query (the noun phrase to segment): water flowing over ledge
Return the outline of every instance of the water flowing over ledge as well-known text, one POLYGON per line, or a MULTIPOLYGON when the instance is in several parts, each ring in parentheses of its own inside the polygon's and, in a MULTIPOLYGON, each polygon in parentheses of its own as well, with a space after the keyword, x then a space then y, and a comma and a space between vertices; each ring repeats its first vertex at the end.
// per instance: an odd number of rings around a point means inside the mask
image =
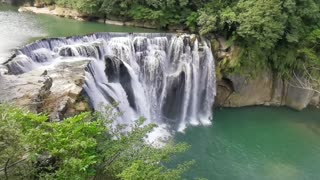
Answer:
POLYGON ((129 124, 141 116, 145 117, 148 123, 154 123, 167 126, 175 130, 182 131, 189 125, 207 125, 211 124, 212 107, 216 93, 214 60, 209 43, 204 39, 195 35, 180 34, 132 33, 97 33, 92 35, 40 40, 26 46, 18 51, 15 56, 5 64, 8 70, 8 74, 22 74, 44 66, 49 66, 54 63, 68 59, 89 59, 90 63, 86 66, 84 89, 90 100, 91 106, 96 110, 101 110, 102 106, 116 102, 120 103, 117 110, 123 112, 123 116, 116 121, 129 124))

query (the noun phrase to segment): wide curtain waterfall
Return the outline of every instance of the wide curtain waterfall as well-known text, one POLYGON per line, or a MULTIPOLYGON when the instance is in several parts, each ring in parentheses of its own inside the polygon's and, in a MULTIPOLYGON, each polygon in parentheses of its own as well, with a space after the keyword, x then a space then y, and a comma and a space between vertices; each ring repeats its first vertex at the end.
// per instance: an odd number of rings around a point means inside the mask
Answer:
POLYGON ((97 33, 91 35, 65 38, 61 38, 41 40, 26 46, 18 51, 15 57, 5 64, 10 74, 22 74, 41 66, 47 66, 67 58, 86 58, 91 61, 86 68, 86 79, 84 90, 90 101, 91 106, 96 110, 102 110, 105 105, 118 103, 117 111, 122 112, 122 116, 116 122, 130 124, 141 116, 145 117, 148 123, 164 124, 175 130, 182 131, 189 125, 207 125, 211 123, 212 107, 216 91, 214 61, 210 46, 205 39, 194 35, 180 34, 138 34, 116 33, 97 33))

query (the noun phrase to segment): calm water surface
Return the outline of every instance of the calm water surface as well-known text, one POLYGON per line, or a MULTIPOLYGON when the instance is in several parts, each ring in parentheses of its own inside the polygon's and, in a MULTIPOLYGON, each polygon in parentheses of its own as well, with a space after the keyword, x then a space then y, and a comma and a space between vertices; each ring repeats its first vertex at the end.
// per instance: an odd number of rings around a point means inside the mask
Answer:
POLYGON ((196 160, 196 164, 191 169, 185 178, 192 179, 195 177, 203 177, 214 180, 320 180, 320 111, 308 109, 301 112, 294 111, 286 108, 251 107, 247 108, 217 110, 214 114, 215 118, 213 127, 199 127, 189 128, 185 134, 179 134, 175 137, 177 141, 185 141, 191 145, 191 149, 186 153, 178 157, 174 162, 179 162, 192 159, 196 160))
MULTIPOLYGON (((195 127, 187 129, 186 134, 177 134, 176 141, 185 141, 192 146, 188 152, 176 158, 174 162, 179 162, 193 159, 197 162, 186 175, 187 180, 196 177, 204 177, 210 180, 320 180, 320 111, 312 110, 306 110, 302 112, 298 112, 285 108, 248 107, 250 108, 230 109, 217 110, 214 114, 215 118, 213 126, 207 127, 195 127)), ((97 23, 83 22, 51 16, 43 15, 36 15, 25 13, 18 13, 16 8, 9 6, 0 5, 0 62, 6 60, 13 50, 33 40, 43 37, 56 37, 86 34, 96 32, 156 32, 152 30, 140 28, 106 25, 97 23)))

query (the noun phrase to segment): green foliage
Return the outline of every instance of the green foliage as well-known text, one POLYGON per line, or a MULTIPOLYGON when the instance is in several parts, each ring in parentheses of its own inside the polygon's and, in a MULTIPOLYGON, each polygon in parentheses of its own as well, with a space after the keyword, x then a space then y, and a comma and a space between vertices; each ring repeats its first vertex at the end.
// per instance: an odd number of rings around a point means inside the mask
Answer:
POLYGON ((129 15, 129 11, 134 4, 134 1, 128 0, 103 0, 103 2, 99 10, 108 17, 116 17, 121 18, 124 20, 126 20, 130 18, 129 15))
MULTIPOLYGON (((283 34, 284 30, 284 22, 286 18, 281 11, 281 0, 271 0, 267 1, 263 0, 240 0, 235 8, 236 16, 232 16, 236 21, 238 25, 236 32, 238 35, 247 41, 251 42, 255 41, 259 47, 268 49, 274 47, 276 42, 280 39, 283 34)), ((226 20, 228 20, 230 16, 227 16, 226 20)))
POLYGON ((113 122, 119 115, 113 112, 113 108, 108 107, 105 114, 95 113, 83 113, 60 122, 49 122, 46 116, 25 112, 16 108, 0 104, 0 178, 6 176, 19 179, 23 178, 30 179, 89 179, 98 176, 109 179, 181 179, 181 175, 193 162, 188 162, 179 165, 174 169, 167 168, 164 164, 169 161, 174 154, 183 152, 189 147, 185 144, 177 144, 169 143, 162 148, 156 148, 145 143, 145 138, 148 133, 153 130, 156 126, 152 124, 148 125, 144 125, 144 119, 141 119, 131 126, 115 126, 113 122), (4 173, 3 167, 7 167, 6 173, 4 173), (131 128, 130 132, 123 130, 131 128))
POLYGON ((98 161, 98 156, 96 148, 98 144, 97 139, 105 133, 106 129, 101 120, 94 121, 92 116, 88 113, 84 113, 74 117, 66 119, 62 122, 44 122, 33 128, 30 129, 27 135, 28 141, 30 144, 30 149, 34 154, 35 156, 43 154, 48 154, 56 158, 58 162, 55 165, 58 170, 54 173, 56 178, 61 179, 86 179, 95 175, 95 166, 98 161))
POLYGON ((204 35, 212 33, 222 35, 227 39, 234 41, 234 44, 241 47, 243 52, 239 58, 237 67, 240 69, 246 68, 258 70, 270 66, 276 72, 283 76, 290 76, 293 70, 301 71, 304 65, 309 65, 319 57, 309 46, 305 41, 311 32, 319 28, 320 22, 319 0, 271 0, 267 1, 263 0, 232 0, 228 1, 217 1, 206 4, 203 8, 199 10, 199 14, 198 23, 200 27, 200 33, 204 35), (302 55, 309 58, 301 58, 302 55))
MULTIPOLYGON (((312 31, 303 42, 303 46, 302 48, 298 50, 298 57, 301 63, 301 65, 299 65, 305 69, 302 70, 307 71, 307 76, 311 76, 315 79, 320 79, 320 33, 320 29, 315 29, 317 30, 312 31)), ((319 83, 319 82, 320 81, 316 82, 319 83)))
POLYGON ((198 19, 199 17, 198 13, 194 12, 192 12, 187 18, 187 19, 186 23, 185 23, 190 30, 192 32, 196 32, 197 28, 198 19))
POLYGON ((0 105, 0 170, 0 178, 8 174, 12 177, 16 177, 30 179, 35 171, 35 169, 30 168, 32 164, 28 157, 30 157, 29 150, 30 146, 26 142, 28 138, 25 136, 30 128, 35 126, 45 121, 48 117, 41 115, 36 115, 31 113, 25 112, 20 109, 4 105, 0 105), (11 166, 9 165, 17 163, 14 167, 8 168, 5 173, 4 168, 11 166))
POLYGON ((134 20, 145 22, 149 22, 153 24, 156 24, 161 27, 167 27, 172 25, 176 26, 179 25, 183 25, 186 23, 187 19, 192 12, 189 7, 188 5, 189 5, 188 1, 184 0, 168 0, 158 1, 150 0, 145 2, 145 4, 141 4, 137 3, 129 10, 129 16, 134 20))

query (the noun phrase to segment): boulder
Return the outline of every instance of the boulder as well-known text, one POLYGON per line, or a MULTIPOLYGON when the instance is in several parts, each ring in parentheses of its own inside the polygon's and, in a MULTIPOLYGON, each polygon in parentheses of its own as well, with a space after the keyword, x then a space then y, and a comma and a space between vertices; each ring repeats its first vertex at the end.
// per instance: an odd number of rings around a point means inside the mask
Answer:
POLYGON ((305 108, 310 104, 315 92, 312 90, 304 89, 300 87, 297 86, 297 87, 290 84, 288 84, 287 87, 287 92, 285 98, 285 105, 294 109, 301 110, 305 108))

